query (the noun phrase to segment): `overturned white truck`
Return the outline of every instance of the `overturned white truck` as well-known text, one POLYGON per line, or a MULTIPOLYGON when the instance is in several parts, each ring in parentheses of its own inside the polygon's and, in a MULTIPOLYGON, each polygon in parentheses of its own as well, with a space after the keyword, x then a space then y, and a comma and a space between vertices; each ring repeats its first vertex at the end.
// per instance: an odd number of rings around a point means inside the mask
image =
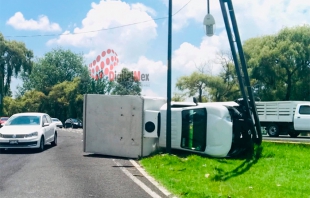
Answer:
MULTIPOLYGON (((166 113, 167 108, 166 99, 162 98, 157 98, 134 96, 114 96, 90 94, 84 96, 84 115, 83 119, 84 145, 84 152, 91 153, 123 157, 136 158, 147 156, 158 149, 166 147, 166 113)), ((249 120, 243 116, 242 106, 236 102, 210 103, 178 102, 171 102, 171 148, 200 153, 215 157, 219 157, 234 156, 250 148, 251 139, 249 120)))
POLYGON ((262 140, 260 124, 255 105, 253 93, 248 74, 240 36, 231 0, 219 0, 221 9, 239 83, 242 100, 226 103, 171 103, 171 94, 167 92, 167 100, 162 98, 152 98, 133 96, 116 96, 94 95, 85 95, 84 100, 84 152, 136 158, 140 156, 147 156, 158 148, 162 147, 166 147, 167 140, 166 136, 166 120, 170 121, 171 114, 171 128, 167 137, 171 137, 171 148, 191 151, 205 154, 216 157, 235 156, 252 148, 253 144, 260 145, 262 140), (166 119, 166 112, 171 113, 166 119))

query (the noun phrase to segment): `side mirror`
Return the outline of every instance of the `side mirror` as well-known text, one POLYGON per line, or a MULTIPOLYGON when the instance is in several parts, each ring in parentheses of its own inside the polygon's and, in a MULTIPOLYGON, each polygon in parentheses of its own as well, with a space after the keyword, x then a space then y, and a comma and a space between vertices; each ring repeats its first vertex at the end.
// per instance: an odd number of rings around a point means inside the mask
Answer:
POLYGON ((43 127, 49 126, 51 124, 47 123, 45 123, 44 122, 43 127))

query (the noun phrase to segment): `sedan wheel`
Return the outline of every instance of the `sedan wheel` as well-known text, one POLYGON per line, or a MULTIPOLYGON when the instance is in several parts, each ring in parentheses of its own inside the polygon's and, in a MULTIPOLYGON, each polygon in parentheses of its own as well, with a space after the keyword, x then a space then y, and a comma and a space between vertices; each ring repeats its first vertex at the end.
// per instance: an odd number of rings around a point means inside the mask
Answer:
POLYGON ((45 147, 45 144, 44 137, 41 137, 40 143, 40 147, 38 149, 39 152, 43 152, 45 147))
POLYGON ((51 142, 52 147, 53 146, 57 146, 57 133, 54 134, 54 138, 53 142, 51 142))

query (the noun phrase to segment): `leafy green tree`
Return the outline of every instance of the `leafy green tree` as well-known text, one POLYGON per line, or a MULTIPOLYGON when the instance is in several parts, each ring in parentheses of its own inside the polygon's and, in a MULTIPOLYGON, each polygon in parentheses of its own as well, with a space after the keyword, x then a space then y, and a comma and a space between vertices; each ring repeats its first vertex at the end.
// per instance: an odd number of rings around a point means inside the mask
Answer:
POLYGON ((104 78, 96 79, 98 80, 91 79, 87 91, 88 94, 107 94, 109 95, 112 91, 115 88, 116 84, 114 81, 110 81, 107 77, 102 77, 104 78))
POLYGON ((39 91, 32 90, 25 93, 22 97, 18 98, 17 97, 17 101, 21 103, 23 113, 24 112, 44 112, 46 108, 47 100, 47 96, 43 93, 39 91))
POLYGON ((3 116, 9 116, 9 117, 14 114, 17 113, 21 112, 23 111, 23 107, 21 103, 22 102, 20 102, 13 98, 8 96, 5 96, 3 99, 3 105, 4 103, 3 110, 3 116))
POLYGON ((49 93, 48 97, 50 106, 50 110, 49 113, 52 117, 56 117, 63 121, 68 118, 71 117, 80 118, 82 117, 83 109, 83 95, 79 93, 79 89, 78 88, 80 84, 81 79, 80 78, 76 78, 72 81, 65 81, 61 83, 54 85, 49 93))
POLYGON ((118 76, 117 75, 116 82, 117 82, 112 92, 113 95, 141 95, 141 83, 138 79, 137 80, 133 74, 134 73, 130 71, 126 68, 123 68, 118 76))
MULTIPOLYGON (((31 71, 33 64, 32 60, 33 56, 33 52, 31 50, 27 49, 24 43, 15 41, 5 40, 2 34, 0 32, 0 102, 3 98, 3 96, 11 95, 10 89, 11 77, 13 76, 17 77, 20 72, 23 71, 26 73, 32 72, 31 71)), ((0 116, 3 112, 3 103, 1 102, 0 105, 0 116)))
POLYGON ((9 96, 4 97, 4 115, 10 116, 16 113, 27 112, 45 112, 47 103, 47 98, 44 94, 44 93, 37 91, 34 90, 26 92, 23 96, 14 99, 11 97, 7 97, 9 96))
POLYGON ((203 93, 206 89, 208 85, 210 77, 209 75, 199 72, 194 72, 189 76, 184 76, 180 77, 177 81, 176 86, 180 91, 184 91, 187 93, 185 93, 188 97, 192 97, 198 95, 198 102, 203 102, 203 93))
POLYGON ((22 90, 20 88, 21 96, 24 91, 35 89, 42 92, 47 95, 48 95, 54 85, 61 83, 65 81, 73 81, 74 78, 79 77, 82 79, 89 79, 89 73, 85 64, 84 65, 83 55, 74 53, 72 51, 59 48, 51 51, 45 54, 44 57, 38 59, 35 63, 31 75, 24 74, 22 78, 24 82, 22 90))
POLYGON ((221 65, 222 69, 218 75, 210 77, 208 87, 210 96, 212 101, 231 101, 236 99, 240 97, 241 93, 240 92, 238 81, 234 64, 233 59, 231 54, 227 52, 220 52, 217 56, 216 63, 221 65))
POLYGON ((185 101, 184 94, 176 93, 174 93, 172 99, 171 97, 171 101, 180 102, 181 102, 185 101))
POLYGON ((284 28, 277 34, 248 39, 244 44, 244 49, 246 58, 248 61, 249 71, 251 78, 255 79, 256 83, 255 87, 256 87, 259 97, 263 100, 310 100, 310 53, 310 26, 307 25, 290 28, 284 28))

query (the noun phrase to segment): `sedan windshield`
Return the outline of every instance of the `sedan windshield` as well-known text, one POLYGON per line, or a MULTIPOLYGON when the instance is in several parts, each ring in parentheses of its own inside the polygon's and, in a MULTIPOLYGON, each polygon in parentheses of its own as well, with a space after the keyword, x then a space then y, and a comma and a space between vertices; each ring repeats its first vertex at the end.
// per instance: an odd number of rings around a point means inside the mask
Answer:
POLYGON ((39 125, 40 123, 40 116, 28 116, 24 115, 26 116, 18 116, 12 117, 6 122, 6 126, 11 125, 39 125))
POLYGON ((58 122, 59 120, 56 118, 52 118, 53 123, 54 122, 58 122))

